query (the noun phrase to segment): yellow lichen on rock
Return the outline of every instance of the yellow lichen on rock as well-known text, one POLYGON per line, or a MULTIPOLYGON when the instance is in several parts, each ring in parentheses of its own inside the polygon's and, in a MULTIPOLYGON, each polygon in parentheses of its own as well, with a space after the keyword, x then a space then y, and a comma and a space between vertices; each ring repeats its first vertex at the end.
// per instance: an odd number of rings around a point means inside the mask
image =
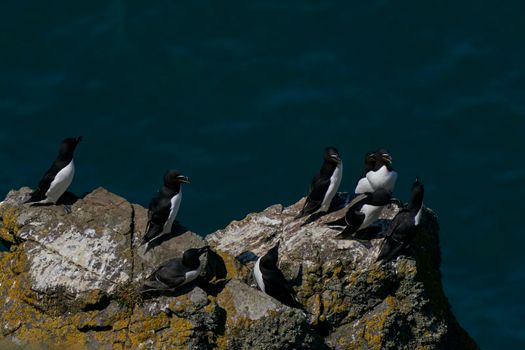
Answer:
POLYGON ((15 237, 18 232, 20 228, 17 222, 18 216, 18 210, 12 207, 7 206, 3 206, 0 210, 0 216, 2 217, 2 221, 0 223, 0 239, 10 243, 16 243, 16 239, 15 237))
POLYGON ((382 341, 384 338, 383 330, 388 317, 394 309, 395 305, 395 299, 391 296, 387 296, 383 303, 383 309, 379 312, 375 313, 369 318, 365 319, 365 325, 364 329, 363 338, 367 344, 367 349, 374 349, 380 350, 382 347, 382 341))
POLYGON ((375 282, 379 282, 384 280, 386 276, 385 271, 381 269, 381 266, 377 264, 373 264, 375 265, 372 265, 370 270, 368 270, 367 278, 367 282, 368 284, 372 284, 375 282))
POLYGON ((245 276, 250 272, 247 269, 239 264, 235 259, 235 258, 228 254, 219 250, 216 251, 222 260, 225 266, 227 275, 225 279, 241 278, 245 276))

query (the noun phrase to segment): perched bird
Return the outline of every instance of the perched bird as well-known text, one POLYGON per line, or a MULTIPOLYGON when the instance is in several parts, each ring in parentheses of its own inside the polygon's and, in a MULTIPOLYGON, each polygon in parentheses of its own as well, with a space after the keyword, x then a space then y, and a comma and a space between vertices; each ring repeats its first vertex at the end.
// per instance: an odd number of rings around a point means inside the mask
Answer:
POLYGON ((292 289, 288 283, 281 270, 277 267, 279 242, 273 247, 267 253, 256 261, 253 271, 256 282, 261 291, 274 298, 286 305, 292 307, 302 308, 302 305, 298 302, 292 289))
POLYGON ((190 184, 189 178, 181 174, 176 170, 169 170, 164 176, 164 185, 150 201, 148 215, 148 221, 145 234, 143 238, 142 244, 146 244, 155 238, 163 234, 171 232, 172 225, 177 215, 180 205, 182 199, 181 184, 185 183, 190 184))
POLYGON ((360 238, 358 233, 367 228, 378 219, 382 211, 382 207, 397 200, 392 199, 391 193, 383 188, 379 188, 373 192, 369 192, 362 194, 356 196, 349 205, 344 217, 326 224, 330 226, 345 226, 344 230, 337 235, 336 238, 360 238))
POLYGON ((66 191, 73 181, 75 170, 73 158, 74 152, 78 144, 82 139, 82 137, 77 137, 75 138, 67 138, 61 142, 58 156, 39 182, 38 186, 31 194, 26 203, 55 204, 66 191))
POLYGON ((398 213, 390 223, 386 236, 382 244, 377 261, 384 261, 386 262, 395 259, 401 251, 408 247, 413 240, 420 222, 423 203, 424 191, 424 187, 417 177, 413 183, 410 202, 407 207, 398 212, 398 213))
POLYGON ((367 153, 365 157, 365 168, 361 177, 358 181, 354 192, 357 194, 372 192, 379 188, 383 188, 388 191, 393 192, 398 175, 396 171, 392 167, 392 158, 388 152, 382 148, 376 151, 367 153))
POLYGON ((309 192, 301 212, 295 217, 298 218, 318 212, 326 212, 329 210, 331 202, 338 190, 342 179, 343 168, 343 164, 338 151, 335 147, 326 147, 324 157, 324 162, 320 170, 320 173, 313 178, 309 190, 309 192))
POLYGON ((153 291, 170 291, 194 281, 200 274, 201 270, 200 256, 208 251, 209 247, 206 246, 198 249, 194 248, 186 250, 183 254, 182 258, 174 258, 160 265, 145 281, 141 292, 143 293, 153 291))

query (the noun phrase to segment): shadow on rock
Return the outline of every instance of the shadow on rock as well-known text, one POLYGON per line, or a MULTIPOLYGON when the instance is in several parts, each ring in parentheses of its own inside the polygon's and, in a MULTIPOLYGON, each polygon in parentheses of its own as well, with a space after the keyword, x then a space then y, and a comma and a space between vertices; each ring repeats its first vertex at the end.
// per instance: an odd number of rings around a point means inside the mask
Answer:
POLYGON ((198 286, 200 287, 209 295, 217 296, 223 289, 229 280, 227 277, 227 269, 225 264, 223 258, 216 253, 210 249, 207 254, 206 275, 204 279, 199 279, 198 286))
POLYGON ((178 222, 174 222, 174 223, 170 232, 159 236, 147 243, 147 247, 145 251, 146 252, 147 252, 152 249, 173 238, 181 235, 189 231, 189 229, 178 222))
MULTIPOLYGON (((196 285, 194 282, 189 284, 174 288, 169 289, 149 290, 145 291, 141 290, 140 291, 142 295, 142 299, 145 300, 156 298, 161 296, 172 297, 177 297, 189 293, 196 285)), ((146 288, 148 287, 143 286, 142 289, 146 288)))
POLYGON ((351 202, 355 195, 350 193, 344 192, 338 192, 334 197, 329 208, 327 212, 319 212, 311 214, 305 221, 301 226, 304 226, 316 221, 322 217, 336 211, 342 209, 351 202))

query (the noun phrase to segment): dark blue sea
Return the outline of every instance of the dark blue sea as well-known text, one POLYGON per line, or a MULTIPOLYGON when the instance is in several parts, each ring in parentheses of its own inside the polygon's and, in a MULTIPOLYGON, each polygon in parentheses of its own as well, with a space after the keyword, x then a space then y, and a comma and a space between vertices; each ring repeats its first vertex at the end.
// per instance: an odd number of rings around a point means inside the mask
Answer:
POLYGON ((435 210, 440 218, 444 285, 458 320, 484 349, 525 349, 525 267, 523 226, 525 187, 525 3, 521 1, 301 1, 279 0, 235 1, 59 1, 4 1, 0 7, 0 198, 13 188, 36 185, 56 154, 58 145, 65 136, 85 136, 76 153, 77 174, 71 189, 79 195, 100 185, 144 206, 162 183, 162 174, 169 168, 178 168, 193 180, 185 189, 179 219, 183 224, 204 235, 248 214, 276 203, 292 204, 306 193, 310 179, 321 165, 324 146, 337 145, 346 166, 341 190, 351 191, 362 168, 364 152, 381 147, 389 149, 400 174, 395 194, 406 202, 413 177, 419 176, 426 186, 425 204, 435 210))

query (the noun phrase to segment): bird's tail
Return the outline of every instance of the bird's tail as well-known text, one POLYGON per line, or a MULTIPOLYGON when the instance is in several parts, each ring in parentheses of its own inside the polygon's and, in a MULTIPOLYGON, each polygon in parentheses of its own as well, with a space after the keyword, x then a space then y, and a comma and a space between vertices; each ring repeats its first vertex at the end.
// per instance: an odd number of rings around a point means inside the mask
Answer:
POLYGON ((157 236, 161 231, 162 227, 156 224, 149 221, 148 221, 145 232, 143 236, 142 241, 140 245, 143 245, 147 243, 157 236))
POLYGON ((152 292, 158 292, 172 290, 169 287, 159 282, 155 281, 145 281, 142 287, 139 292, 142 294, 152 292))
POLYGON ((326 223, 326 225, 331 226, 345 226, 347 225, 345 217, 342 217, 342 218, 326 223))
POLYGON ((307 215, 305 212, 304 207, 303 207, 299 213, 294 217, 294 221, 295 220, 299 219, 307 215))
POLYGON ((376 260, 376 262, 382 261, 386 263, 392 260, 401 252, 403 248, 403 244, 393 239, 388 235, 383 241, 380 248, 380 252, 376 260))
POLYGON ((351 225, 350 226, 346 226, 343 231, 342 231, 335 236, 336 239, 356 239, 356 227, 355 227, 351 225))
POLYGON ((29 199, 28 199, 23 203, 32 203, 39 202, 45 199, 45 194, 38 188, 31 193, 29 199))

